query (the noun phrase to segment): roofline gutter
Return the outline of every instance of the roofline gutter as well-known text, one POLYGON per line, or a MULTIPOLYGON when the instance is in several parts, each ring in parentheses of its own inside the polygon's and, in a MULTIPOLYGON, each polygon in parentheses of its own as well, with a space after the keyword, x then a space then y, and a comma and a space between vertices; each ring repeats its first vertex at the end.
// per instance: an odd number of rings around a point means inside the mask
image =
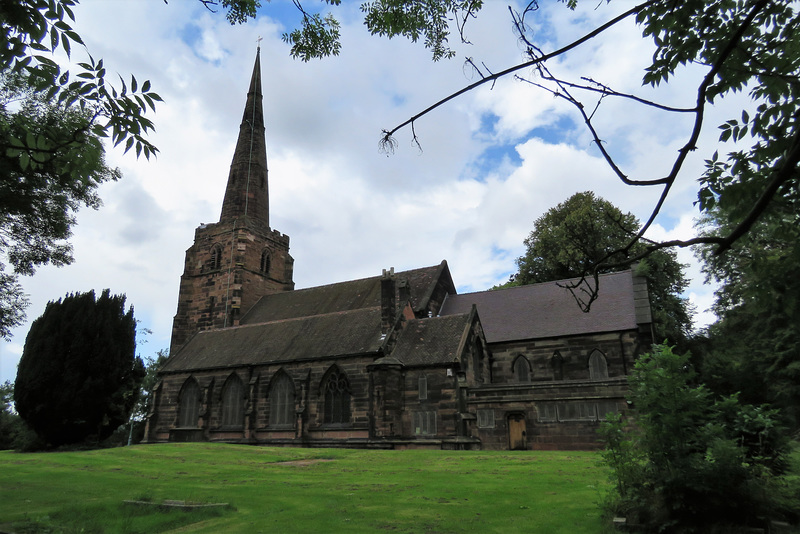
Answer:
POLYGON ((187 369, 158 371, 158 376, 192 373, 208 371, 215 371, 229 369, 249 368, 263 367, 275 365, 281 365, 289 363, 305 363, 323 360, 330 360, 334 359, 339 360, 350 358, 363 357, 379 357, 383 355, 380 347, 373 351, 360 353, 336 355, 331 355, 299 358, 275 360, 263 362, 250 362, 233 365, 201 367, 195 367, 187 369))

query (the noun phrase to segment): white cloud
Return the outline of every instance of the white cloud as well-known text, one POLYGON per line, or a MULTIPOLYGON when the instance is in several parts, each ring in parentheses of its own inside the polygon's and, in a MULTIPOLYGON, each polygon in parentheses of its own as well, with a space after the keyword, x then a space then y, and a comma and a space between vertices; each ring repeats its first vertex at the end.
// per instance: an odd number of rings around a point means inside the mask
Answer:
MULTIPOLYGON (((458 60, 433 63, 421 45, 369 36, 358 19, 357 7, 347 6, 342 31, 344 48, 340 57, 308 63, 292 60, 280 37, 284 24, 264 16, 243 26, 230 26, 221 14, 211 15, 197 2, 84 1, 76 8, 77 27, 94 57, 103 57, 109 70, 149 80, 165 101, 154 116, 157 130, 152 139, 162 152, 151 162, 111 149, 108 162, 123 169, 124 180, 102 186, 103 208, 80 212, 74 237, 75 263, 63 268, 45 267, 23 283, 31 296, 29 321, 41 315, 47 301, 75 291, 109 288, 116 293, 126 293, 139 319, 154 332, 140 351, 147 356, 168 345, 184 256, 199 223, 217 221, 259 36, 270 174, 271 226, 290 236, 297 288, 380 274, 382 267, 414 268, 447 259, 459 290, 482 290, 507 279, 537 216, 577 191, 591 190, 643 220, 660 192, 626 187, 610 172, 569 106, 523 83, 508 80, 456 99, 414 123, 424 151, 412 147, 409 127, 396 133, 399 148, 393 157, 378 152, 380 130, 394 126, 477 78, 458 60), (558 124, 558 141, 542 134, 530 135, 530 128, 558 124), (482 120, 495 115, 493 131, 481 130, 482 120), (501 148, 499 160, 487 149, 501 148)), ((650 176, 673 159, 684 126, 671 119, 649 124, 616 103, 607 102, 599 119, 611 146, 634 174, 650 176)), ((586 69, 628 91, 638 87, 638 70, 651 55, 634 27, 620 28, 608 43, 598 42, 558 65, 565 73, 586 69)), ((495 73, 519 61, 522 53, 513 35, 505 4, 489 2, 466 32, 474 46, 455 45, 460 56, 469 55, 495 73)), ((589 10, 577 26, 569 22, 576 15, 555 2, 531 20, 534 30, 559 46, 610 15, 608 9, 589 10)), ((690 231, 695 183, 690 179, 680 183, 658 222, 665 236, 690 231)), ((13 378, 30 321, 16 331, 12 342, 0 345, 0 381, 13 378)), ((697 302, 709 303, 710 290, 695 280, 690 291, 697 302)), ((689 176, 697 174, 705 153, 699 149, 689 176)), ((265 5, 265 14, 280 12, 286 5, 276 2, 265 5)), ((686 96, 677 84, 669 97, 679 101, 686 96)))

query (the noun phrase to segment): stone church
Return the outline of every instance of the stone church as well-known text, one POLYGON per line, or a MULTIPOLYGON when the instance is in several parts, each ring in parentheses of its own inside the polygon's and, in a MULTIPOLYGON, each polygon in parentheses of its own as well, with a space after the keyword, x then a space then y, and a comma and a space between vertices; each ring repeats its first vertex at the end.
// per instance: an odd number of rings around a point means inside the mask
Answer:
POLYGON ((257 54, 218 223, 200 225, 187 252, 172 333, 170 356, 160 372, 145 433, 146 442, 201 441, 324 447, 479 449, 590 449, 598 446, 596 428, 606 413, 625 410, 626 376, 636 357, 652 344, 650 307, 645 280, 627 271, 601 276, 601 293, 588 314, 581 311, 569 291, 556 282, 459 295, 446 263, 398 272, 388 269, 373 277, 295 290, 288 236, 269 226, 268 171, 262 103, 260 59, 257 54))

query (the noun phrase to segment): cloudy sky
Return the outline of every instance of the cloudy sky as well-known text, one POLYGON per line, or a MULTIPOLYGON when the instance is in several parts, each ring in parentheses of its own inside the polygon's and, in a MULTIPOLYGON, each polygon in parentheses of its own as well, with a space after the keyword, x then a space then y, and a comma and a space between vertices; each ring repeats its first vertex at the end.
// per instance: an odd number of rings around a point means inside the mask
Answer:
MULTIPOLYGON (((298 21, 290 0, 267 2, 256 21, 235 27, 194 1, 83 0, 76 10, 76 27, 94 58, 103 57, 108 71, 149 81, 165 101, 154 116, 157 131, 151 138, 162 152, 149 161, 112 149, 107 158, 125 177, 100 189, 104 204, 98 211, 81 210, 73 238, 75 263, 63 268, 45 267, 22 282, 31 299, 27 323, 15 330, 12 341, 0 344, 0 381, 13 380, 30 322, 42 313, 47 302, 70 292, 107 289, 126 295, 142 325, 153 333, 138 336, 140 354, 147 357, 168 346, 184 255, 198 224, 217 221, 259 37, 261 46, 272 227, 290 236, 297 289, 375 275, 385 268, 405 269, 433 265, 446 258, 459 292, 483 290, 508 279, 535 219, 576 192, 590 190, 645 221, 660 191, 623 186, 600 158, 578 116, 566 103, 512 77, 464 95, 419 120, 415 126, 423 151, 412 145, 410 129, 397 133, 398 148, 392 156, 378 151, 380 131, 392 127, 477 78, 463 63, 466 56, 496 72, 522 61, 521 48, 512 32, 507 2, 491 1, 466 28, 471 46, 454 43, 458 58, 433 63, 423 45, 369 36, 361 23, 358 3, 345 2, 337 12, 342 25, 342 55, 308 64, 292 59, 280 35, 298 21)), ((691 128, 686 119, 606 100, 595 117, 606 145, 631 177, 663 177, 691 128)), ((628 22, 552 65, 558 74, 591 77, 624 92, 655 95, 641 88, 642 67, 648 65, 653 50, 636 26, 628 22)), ((689 237, 695 216, 696 180, 717 136, 716 125, 729 118, 721 108, 710 115, 700 144, 650 234, 654 238, 689 237)), ((627 7, 626 2, 583 2, 575 13, 559 2, 542 2, 542 10, 527 22, 545 51, 564 45, 627 7)), ((696 72, 688 72, 657 92, 661 102, 691 106, 696 72)), ((703 313, 713 297, 689 251, 680 253, 693 280, 688 296, 703 313)), ((700 325, 711 321, 708 312, 697 316, 700 325)))

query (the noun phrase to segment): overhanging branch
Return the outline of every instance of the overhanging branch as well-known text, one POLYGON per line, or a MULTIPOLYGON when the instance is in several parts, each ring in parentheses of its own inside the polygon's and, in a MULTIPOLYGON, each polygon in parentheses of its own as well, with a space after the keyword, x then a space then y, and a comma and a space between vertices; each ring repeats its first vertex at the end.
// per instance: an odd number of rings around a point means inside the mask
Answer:
POLYGON ((399 130, 412 123, 448 102, 487 83, 491 82, 523 69, 533 66, 559 56, 575 48, 599 35, 629 17, 636 14, 643 9, 655 3, 658 0, 650 0, 634 7, 569 44, 551 53, 517 65, 486 77, 451 94, 437 102, 393 128, 382 131, 380 146, 383 150, 386 146, 396 146, 392 139, 393 135, 399 130))

